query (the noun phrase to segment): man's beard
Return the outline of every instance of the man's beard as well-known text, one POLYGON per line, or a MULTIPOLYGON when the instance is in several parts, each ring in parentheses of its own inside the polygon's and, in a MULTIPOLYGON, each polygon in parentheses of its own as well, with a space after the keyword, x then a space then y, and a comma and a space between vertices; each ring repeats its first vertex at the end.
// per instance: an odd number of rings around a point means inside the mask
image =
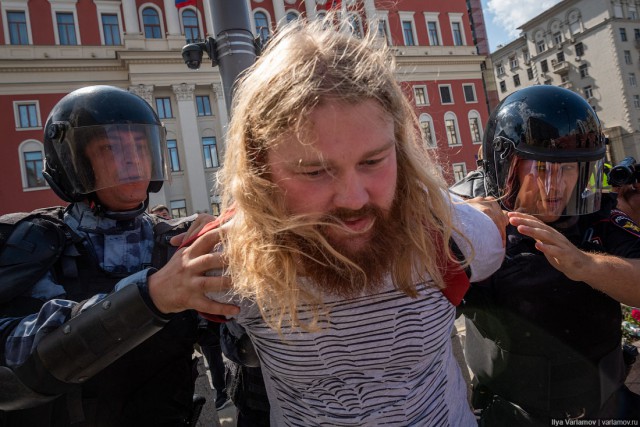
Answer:
MULTIPOLYGON (((335 218, 342 220, 365 216, 374 218, 374 222, 369 232, 370 240, 362 247, 355 249, 344 243, 349 241, 350 237, 348 233, 341 233, 342 241, 334 240, 326 231, 327 226, 322 226, 318 229, 334 250, 357 265, 362 271, 345 263, 320 244, 298 236, 294 237, 296 249, 301 252, 301 274, 312 281, 319 291, 343 297, 353 297, 375 291, 381 288, 395 262, 399 249, 407 244, 407 238, 402 231, 395 201, 390 212, 371 205, 355 211, 344 209, 334 210, 323 218, 323 222, 335 223, 335 218)), ((354 238, 360 237, 356 232, 354 238)))

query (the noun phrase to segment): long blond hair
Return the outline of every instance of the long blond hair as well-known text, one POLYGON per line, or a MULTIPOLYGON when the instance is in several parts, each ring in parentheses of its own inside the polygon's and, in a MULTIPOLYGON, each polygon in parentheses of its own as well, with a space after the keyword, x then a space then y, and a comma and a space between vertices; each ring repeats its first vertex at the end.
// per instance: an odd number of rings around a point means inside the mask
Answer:
MULTIPOLYGON (((447 243, 452 233, 451 212, 444 181, 435 163, 422 144, 414 112, 395 79, 393 57, 378 37, 371 33, 360 39, 333 25, 334 16, 323 21, 307 22, 299 21, 289 24, 270 41, 264 53, 242 78, 236 88, 232 118, 229 126, 224 164, 218 176, 224 211, 233 206, 236 215, 223 239, 235 292, 256 302, 266 322, 280 332, 284 324, 310 329, 315 328, 323 306, 321 296, 300 286, 296 260, 300 257, 295 248, 283 244, 285 233, 295 233, 335 254, 309 218, 288 216, 278 187, 269 180, 265 153, 286 136, 294 135, 304 141, 304 132, 311 111, 324 102, 331 101, 353 104, 375 99, 394 120, 398 174, 396 201, 399 205, 399 221, 407 243, 404 247, 389 249, 393 259, 391 273, 394 285, 411 297, 418 297, 415 282, 417 271, 424 279, 428 273, 436 287, 444 287, 441 268, 447 258, 454 259, 447 243), (302 305, 313 308, 311 321, 301 322, 297 312, 302 305)), ((350 264, 349 259, 336 255, 341 263, 350 264)))

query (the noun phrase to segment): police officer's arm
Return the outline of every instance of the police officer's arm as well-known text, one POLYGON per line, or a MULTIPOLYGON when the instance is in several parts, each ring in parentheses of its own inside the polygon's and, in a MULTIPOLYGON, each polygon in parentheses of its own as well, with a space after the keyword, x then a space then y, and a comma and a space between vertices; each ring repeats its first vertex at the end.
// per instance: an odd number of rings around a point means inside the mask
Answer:
POLYGON ((640 275, 640 259, 623 258, 608 254, 585 252, 579 249, 558 231, 529 215, 513 212, 508 212, 509 220, 512 225, 517 226, 520 233, 536 240, 536 248, 542 252, 552 265, 572 280, 584 282, 608 295, 619 302, 632 306, 640 306, 640 287, 637 282, 640 275))

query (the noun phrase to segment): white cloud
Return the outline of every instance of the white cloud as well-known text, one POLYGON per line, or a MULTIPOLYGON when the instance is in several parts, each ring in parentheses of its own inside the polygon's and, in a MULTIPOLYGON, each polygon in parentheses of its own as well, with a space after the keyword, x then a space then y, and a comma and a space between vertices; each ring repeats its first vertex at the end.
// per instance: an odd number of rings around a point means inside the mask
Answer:
POLYGON ((503 28, 505 33, 507 33, 510 37, 515 38, 520 35, 517 28, 534 17, 558 3, 561 0, 544 0, 540 1, 522 0, 487 0, 487 8, 492 18, 492 23, 503 28))

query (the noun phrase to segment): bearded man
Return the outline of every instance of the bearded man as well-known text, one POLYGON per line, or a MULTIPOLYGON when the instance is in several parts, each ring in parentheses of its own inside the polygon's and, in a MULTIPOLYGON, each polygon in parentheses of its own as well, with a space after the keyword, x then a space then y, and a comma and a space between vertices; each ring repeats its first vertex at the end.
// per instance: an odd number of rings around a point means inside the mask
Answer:
POLYGON ((499 267, 503 256, 500 231, 488 217, 466 204, 451 200, 436 164, 424 150, 411 107, 396 82, 390 55, 374 36, 358 39, 342 31, 334 31, 327 22, 291 23, 270 42, 264 54, 238 84, 229 132, 224 166, 218 178, 229 219, 222 228, 204 232, 188 250, 202 255, 202 264, 225 266, 220 280, 231 284, 229 293, 208 293, 210 298, 240 307, 233 319, 247 330, 260 360, 271 407, 271 425, 476 425, 475 419, 467 403, 465 385, 452 352, 450 336, 453 325, 456 298, 444 295, 468 279, 460 268, 467 268, 472 281, 484 279, 499 267), (460 267, 454 253, 457 246, 464 259, 460 267), (220 239, 217 253, 206 253, 220 239))

